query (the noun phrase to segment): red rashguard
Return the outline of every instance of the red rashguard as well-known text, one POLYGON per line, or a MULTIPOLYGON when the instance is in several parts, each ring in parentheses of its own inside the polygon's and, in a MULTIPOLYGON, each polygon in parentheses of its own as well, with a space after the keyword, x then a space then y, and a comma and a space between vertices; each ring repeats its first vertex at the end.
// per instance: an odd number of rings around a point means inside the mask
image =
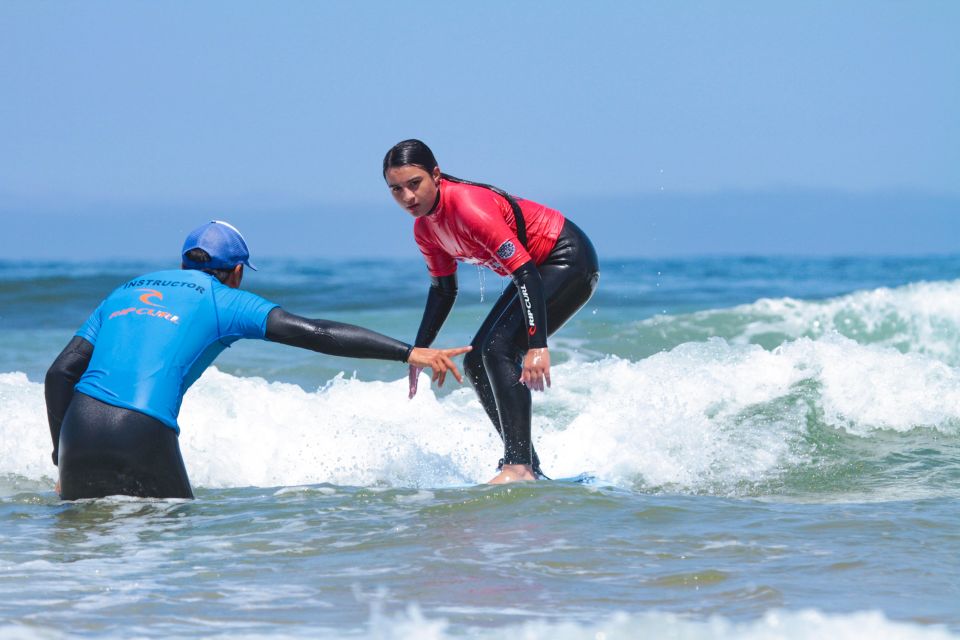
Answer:
POLYGON ((414 232, 416 241, 425 258, 431 276, 440 277, 456 273, 456 260, 487 266, 501 275, 508 275, 533 258, 535 264, 542 264, 552 250, 566 220, 560 212, 529 200, 515 198, 524 215, 529 253, 519 242, 512 208, 506 199, 487 188, 440 179, 440 198, 434 212, 415 221, 414 232))

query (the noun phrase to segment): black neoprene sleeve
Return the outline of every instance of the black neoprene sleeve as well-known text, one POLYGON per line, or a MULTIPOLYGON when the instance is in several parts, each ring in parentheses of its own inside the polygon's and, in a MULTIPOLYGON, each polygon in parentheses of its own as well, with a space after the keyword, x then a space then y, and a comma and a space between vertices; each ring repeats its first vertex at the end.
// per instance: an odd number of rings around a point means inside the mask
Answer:
POLYGON ((457 297, 458 289, 456 273, 447 276, 433 277, 422 319, 415 342, 416 347, 428 347, 432 344, 449 314, 457 297))
POLYGON ((368 358, 406 362, 413 347, 410 345, 370 330, 353 325, 326 320, 304 318, 287 312, 278 307, 268 314, 266 333, 267 340, 331 355, 359 358, 368 358))
POLYGON ((540 275, 534 262, 530 260, 519 267, 510 275, 519 293, 519 299, 524 312, 524 320, 526 324, 528 336, 528 348, 547 348, 547 341, 546 300, 540 275))
POLYGON ((58 465, 60 431, 65 414, 74 394, 74 387, 87 368, 92 357, 94 346, 84 338, 74 336, 68 344, 58 356, 46 373, 44 387, 48 421, 53 445, 52 458, 54 465, 58 465))

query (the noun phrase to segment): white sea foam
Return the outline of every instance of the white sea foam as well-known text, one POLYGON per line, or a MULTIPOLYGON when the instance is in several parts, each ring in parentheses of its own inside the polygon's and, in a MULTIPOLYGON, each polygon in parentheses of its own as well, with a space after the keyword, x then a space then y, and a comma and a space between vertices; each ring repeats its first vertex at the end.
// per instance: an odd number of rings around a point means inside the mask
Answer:
POLYGON ((641 322, 639 326, 664 330, 672 324, 674 331, 689 331, 696 335, 718 331, 736 345, 761 340, 766 336, 780 336, 785 340, 806 337, 816 338, 836 332, 863 344, 876 344, 893 347, 903 352, 923 353, 956 365, 960 362, 960 281, 915 282, 896 288, 881 287, 824 300, 800 300, 792 298, 766 298, 727 309, 713 309, 680 316, 658 316, 641 322))
MULTIPOLYGON (((848 614, 828 614, 815 610, 793 611, 769 611, 759 621, 737 622, 718 616, 702 621, 691 620, 672 614, 654 612, 631 615, 623 613, 613 615, 606 620, 590 623, 537 621, 493 629, 475 629, 469 637, 481 639, 487 638, 518 637, 527 640, 632 640, 636 638, 682 638, 686 640, 710 639, 763 640, 819 640, 825 638, 838 640, 870 638, 874 640, 946 640, 960 637, 941 627, 889 621, 881 612, 860 612, 848 614)), ((448 631, 446 622, 423 615, 417 607, 411 606, 405 613, 390 617, 374 617, 369 637, 385 640, 400 640, 410 638, 437 640, 461 636, 448 631)))
POLYGON ((15 474, 34 480, 51 479, 56 475, 50 456, 52 449, 43 395, 43 385, 30 382, 24 372, 0 373, 0 476, 15 474))
MULTIPOLYGON (((873 611, 839 614, 829 614, 813 609, 798 611, 769 611, 759 620, 738 622, 718 615, 705 620, 691 620, 674 614, 655 612, 632 614, 620 613, 592 622, 541 620, 491 628, 472 629, 468 636, 480 640, 516 637, 528 640, 630 640, 637 638, 676 638, 686 640, 820 640, 827 637, 833 640, 955 640, 960 637, 942 626, 930 626, 889 620, 883 613, 873 611)), ((417 606, 411 605, 404 612, 393 615, 374 614, 365 633, 351 632, 349 636, 374 640, 443 640, 463 637, 462 633, 452 630, 445 619, 423 614, 417 606)), ((279 627, 274 632, 251 634, 245 632, 242 624, 222 624, 223 633, 204 633, 208 637, 228 637, 240 640, 251 638, 343 638, 342 631, 309 626, 295 630, 279 627)), ((34 625, 28 626, 9 624, 0 626, 0 640, 71 637, 61 631, 34 625)), ((97 636, 106 638, 126 636, 107 633, 97 636)))
MULTIPOLYGON (((925 427, 935 437, 953 438, 960 434, 960 371, 930 356, 859 343, 835 333, 816 339, 800 338, 772 350, 717 339, 687 344, 636 362, 612 357, 592 363, 567 363, 554 368, 554 388, 535 397, 534 435, 545 469, 560 477, 589 470, 617 484, 665 486, 680 490, 762 481, 805 462, 804 438, 812 411, 827 426, 869 440, 880 430, 903 432, 925 427)), ((334 485, 439 487, 487 480, 500 453, 499 441, 471 390, 466 387, 440 398, 423 381, 417 398, 407 401, 405 380, 372 382, 340 376, 313 393, 294 385, 228 375, 213 368, 206 373, 185 398, 181 414, 181 446, 193 484, 204 487, 334 485)), ((54 478, 41 384, 31 382, 21 373, 0 374, 0 443, 4 452, 0 476, 14 474, 33 480, 54 478)))

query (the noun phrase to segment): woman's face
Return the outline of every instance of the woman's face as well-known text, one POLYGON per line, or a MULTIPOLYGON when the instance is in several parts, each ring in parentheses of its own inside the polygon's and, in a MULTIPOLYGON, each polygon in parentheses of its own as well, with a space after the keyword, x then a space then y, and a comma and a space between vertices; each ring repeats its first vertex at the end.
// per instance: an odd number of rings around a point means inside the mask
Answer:
POLYGON ((437 166, 431 174, 419 166, 411 165, 389 168, 385 174, 385 178, 392 195, 398 204, 416 218, 426 215, 430 212, 437 198, 440 176, 440 170, 437 166))

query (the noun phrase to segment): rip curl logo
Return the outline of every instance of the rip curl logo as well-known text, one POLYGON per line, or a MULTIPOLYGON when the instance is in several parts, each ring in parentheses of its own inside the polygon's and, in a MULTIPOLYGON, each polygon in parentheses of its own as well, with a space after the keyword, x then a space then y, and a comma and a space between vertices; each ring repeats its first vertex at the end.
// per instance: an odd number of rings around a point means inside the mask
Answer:
POLYGON ((528 335, 532 336, 536 334, 537 329, 532 311, 532 305, 526 285, 525 284, 520 287, 525 314, 526 312, 528 327, 528 335))
POLYGON ((158 308, 162 309, 166 307, 153 300, 163 301, 163 296, 161 292, 151 289, 137 289, 145 293, 137 297, 139 301, 149 307, 130 307, 115 311, 108 316, 109 320, 130 315, 143 316, 148 316, 165 320, 174 324, 179 324, 179 317, 166 311, 159 311, 158 308))
POLYGON ((516 248, 513 242, 507 239, 496 251, 496 255, 502 260, 507 260, 515 255, 516 251, 516 248))
POLYGON ((150 300, 152 298, 156 298, 162 301, 163 297, 161 292, 151 289, 140 289, 137 291, 142 291, 147 292, 140 296, 139 295, 139 300, 143 303, 149 305, 163 308, 164 306, 150 300))

